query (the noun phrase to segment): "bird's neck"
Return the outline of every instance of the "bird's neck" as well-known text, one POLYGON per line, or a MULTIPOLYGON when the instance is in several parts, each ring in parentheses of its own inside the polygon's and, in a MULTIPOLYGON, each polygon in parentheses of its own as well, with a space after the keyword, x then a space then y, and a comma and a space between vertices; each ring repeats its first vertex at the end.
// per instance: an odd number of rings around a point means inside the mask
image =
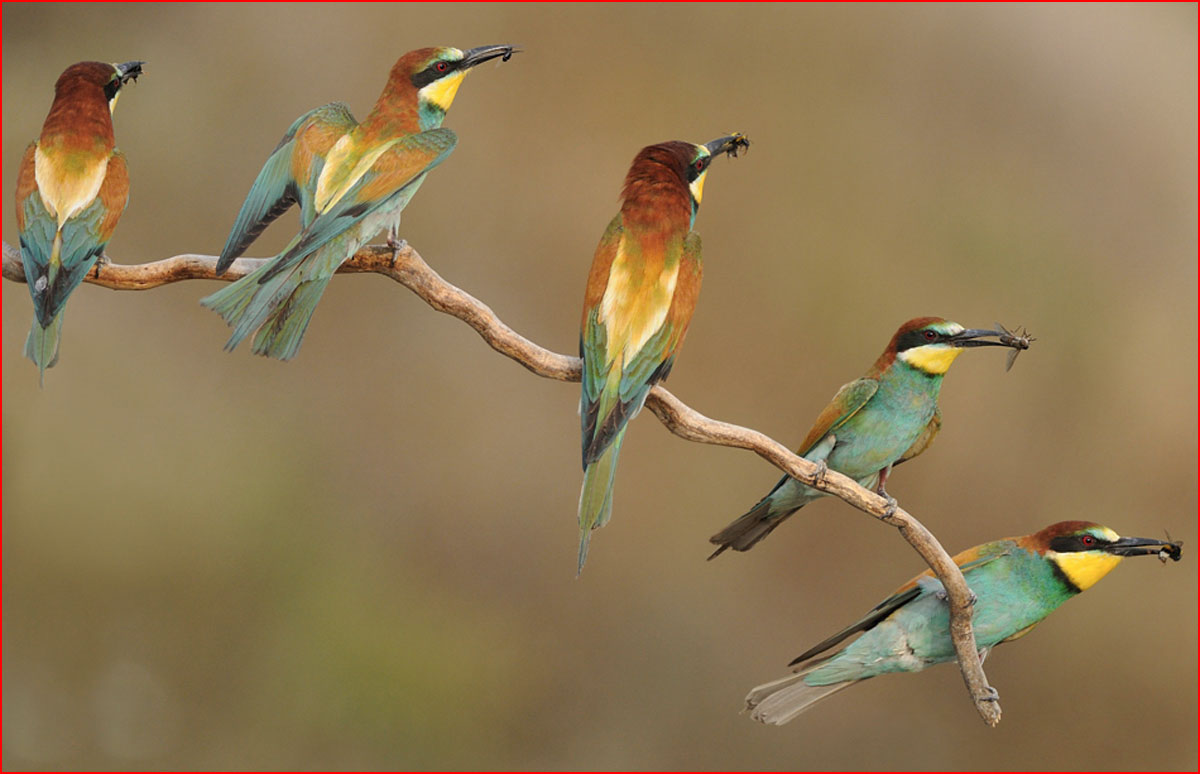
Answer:
POLYGON ((39 139, 39 147, 43 153, 53 155, 59 153, 85 153, 101 156, 109 155, 115 146, 111 114, 108 103, 101 91, 93 85, 79 84, 78 86, 65 88, 58 92, 45 121, 39 139))
POLYGON ((926 393, 936 398, 939 393, 944 374, 932 373, 910 365, 897 359, 875 373, 873 377, 880 381, 880 389, 902 389, 919 393, 926 393))
POLYGON ((693 214, 690 197, 686 190, 678 190, 680 186, 649 182, 628 191, 622 205, 622 217, 625 227, 644 232, 687 232, 692 228, 693 214))
POLYGON ((438 105, 422 98, 407 76, 393 72, 386 86, 362 125, 374 134, 391 137, 407 135, 438 128, 442 125, 446 111, 438 105))

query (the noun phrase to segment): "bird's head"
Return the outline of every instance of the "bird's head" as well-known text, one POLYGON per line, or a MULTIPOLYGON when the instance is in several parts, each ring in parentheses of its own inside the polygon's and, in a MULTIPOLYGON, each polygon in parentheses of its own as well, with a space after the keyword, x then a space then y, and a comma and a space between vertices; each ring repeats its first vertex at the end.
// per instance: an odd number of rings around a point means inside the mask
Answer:
POLYGON ((131 61, 119 64, 96 62, 81 62, 70 66, 60 75, 55 87, 57 97, 76 94, 80 89, 86 92, 98 91, 103 93, 111 114, 115 107, 121 90, 125 83, 136 80, 142 73, 143 61, 131 61))
POLYGON ((415 91, 421 128, 425 130, 439 127, 455 97, 460 84, 470 69, 484 62, 497 58, 506 61, 519 50, 510 45, 490 45, 463 51, 453 47, 417 49, 406 54, 397 61, 392 70, 392 81, 407 80, 415 91))
POLYGON ((1181 557, 1181 543, 1174 541, 1121 536, 1110 528, 1087 521, 1063 521, 1050 526, 1033 535, 1028 539, 1030 547, 1052 562, 1060 576, 1074 592, 1086 590, 1111 571, 1125 556, 1156 555, 1163 559, 1170 558, 1178 562, 1181 557))
POLYGON ((882 358, 897 361, 931 376, 943 375, 965 348, 983 346, 1016 346, 1001 339, 1006 334, 1001 331, 981 329, 966 329, 957 323, 937 317, 923 317, 910 320, 902 325, 896 332, 882 358), (997 340, 987 338, 996 336, 997 340))
POLYGON ((670 189, 681 183, 688 192, 692 219, 694 219, 702 198, 704 182, 709 166, 714 158, 724 154, 736 157, 740 150, 748 148, 750 143, 742 133, 734 133, 703 144, 674 141, 647 146, 635 158, 626 180, 625 195, 626 200, 648 193, 656 193, 665 185, 670 189))

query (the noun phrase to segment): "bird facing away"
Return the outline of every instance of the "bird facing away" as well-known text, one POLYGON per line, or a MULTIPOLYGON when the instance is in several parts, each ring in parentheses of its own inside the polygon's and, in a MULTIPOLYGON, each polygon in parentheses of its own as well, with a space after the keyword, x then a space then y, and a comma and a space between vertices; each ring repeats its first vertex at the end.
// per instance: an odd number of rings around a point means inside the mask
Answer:
POLYGON ((16 218, 24 270, 36 314, 25 346, 25 355, 38 366, 40 379, 57 361, 65 302, 101 257, 128 202, 129 183, 125 156, 115 147, 112 114, 124 83, 141 76, 143 61, 120 63, 81 62, 68 67, 56 81, 54 99, 38 139, 28 146, 20 164, 16 188, 16 218))
POLYGON ((676 141, 647 146, 636 155, 625 180, 620 211, 609 224, 596 249, 589 274, 582 313, 580 352, 583 363, 581 402, 583 482, 578 511, 580 534, 578 568, 580 572, 586 559, 591 531, 606 524, 610 517, 616 463, 628 422, 640 411, 651 388, 668 376, 693 314, 701 283, 702 268, 700 235, 692 231, 710 162, 723 153, 734 156, 750 142, 737 132, 702 145, 676 141))
MULTIPOLYGON (((796 454, 855 479, 859 484, 886 497, 885 483, 893 466, 914 458, 928 448, 942 426, 938 398, 943 376, 963 349, 980 346, 1018 346, 1001 331, 970 329, 938 317, 920 317, 902 324, 867 375, 843 386, 818 417, 796 454), (985 337, 1003 337, 995 342, 985 337)), ((754 507, 709 539, 719 546, 709 560, 731 547, 739 552, 749 550, 798 509, 825 494, 785 475, 754 507)))
MULTIPOLYGON (((1180 560, 1180 543, 1119 535, 1107 527, 1084 521, 1063 521, 1024 537, 1003 539, 973 547, 953 557, 978 600, 973 609, 974 636, 983 659, 994 646, 1020 638, 1070 598, 1094 585, 1126 556, 1149 555, 1180 560)), ((821 699, 865 679, 890 672, 916 672, 934 664, 957 660, 949 631, 949 612, 943 585, 927 570, 900 588, 856 622, 792 660, 794 674, 754 688, 745 699, 754 719, 774 726, 786 723, 821 699), (862 635, 846 645, 844 641, 861 631, 862 635)))
POLYGON ((506 61, 517 51, 511 46, 497 44, 464 51, 454 48, 424 48, 407 53, 394 64, 384 90, 365 120, 358 124, 345 103, 331 103, 310 111, 294 122, 260 171, 241 209, 216 266, 221 275, 272 221, 296 203, 300 209, 301 230, 280 254, 255 271, 200 302, 218 313, 234 329, 225 349, 230 350, 254 331, 253 353, 286 360, 295 355, 320 297, 337 268, 380 231, 388 229, 388 244, 396 250, 400 214, 430 170, 442 162, 456 146, 456 134, 440 125, 469 69, 500 56, 506 61))

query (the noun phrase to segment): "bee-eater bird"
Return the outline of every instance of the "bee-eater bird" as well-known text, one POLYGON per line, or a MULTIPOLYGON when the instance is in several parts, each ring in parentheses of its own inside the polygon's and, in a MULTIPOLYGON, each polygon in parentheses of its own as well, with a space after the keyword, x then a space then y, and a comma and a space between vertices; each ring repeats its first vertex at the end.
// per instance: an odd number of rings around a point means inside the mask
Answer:
MULTIPOLYGON (((959 324, 936 317, 923 317, 904 322, 866 376, 844 385, 818 417, 796 454, 854 479, 861 485, 888 497, 884 486, 893 466, 914 458, 928 448, 942 426, 938 398, 943 376, 964 348, 983 346, 1017 346, 1008 335, 996 342, 983 337, 1002 336, 1000 331, 962 328, 959 324)), ((769 534, 793 512, 825 494, 785 475, 753 508, 709 539, 719 546, 708 559, 712 559, 729 548, 745 552, 769 534)))
POLYGON ((492 45, 461 51, 455 48, 424 48, 407 53, 394 64, 383 92, 366 118, 359 124, 344 103, 330 103, 297 118, 263 166, 240 211, 216 265, 221 275, 270 223, 294 204, 300 205, 301 230, 279 255, 252 273, 200 301, 219 314, 234 329, 225 349, 231 350, 254 330, 253 353, 286 360, 294 356, 322 293, 338 267, 381 230, 388 229, 388 244, 395 249, 401 213, 428 173, 448 156, 458 141, 454 132, 440 126, 470 68, 500 56, 506 62, 517 49, 507 45, 492 45))
MULTIPOLYGON (((974 547, 953 557, 978 600, 973 609, 973 630, 982 659, 998 644, 1019 639, 1071 597, 1093 586, 1126 556, 1151 555, 1179 560, 1182 552, 1178 542, 1123 536, 1106 527, 1086 521, 1063 521, 1030 535, 999 540, 974 547)), ((891 672, 916 672, 934 664, 957 660, 950 635, 948 606, 943 585, 927 570, 900 588, 861 619, 792 660, 794 674, 754 688, 745 699, 754 719, 776 725, 786 723, 821 699, 865 679, 891 672), (861 631, 862 635, 848 645, 841 643, 861 631)))
POLYGON ((616 462, 628 422, 640 411, 651 388, 669 374, 695 308, 702 275, 700 235, 691 230, 701 201, 705 176, 712 159, 724 153, 734 156, 750 142, 737 132, 702 145, 676 141, 647 146, 637 154, 626 177, 620 210, 609 224, 595 252, 588 279, 583 308, 580 353, 583 363, 581 403, 583 482, 578 511, 580 534, 578 565, 580 572, 586 559, 591 531, 604 525, 610 519, 616 462))
POLYGON ((25 345, 25 354, 38 366, 40 378, 57 360, 65 301, 100 259, 128 202, 129 183, 125 156, 115 147, 112 114, 124 83, 141 76, 143 61, 120 63, 81 62, 68 67, 56 81, 54 99, 38 139, 28 145, 19 168, 16 190, 16 218, 24 270, 36 314, 25 345))

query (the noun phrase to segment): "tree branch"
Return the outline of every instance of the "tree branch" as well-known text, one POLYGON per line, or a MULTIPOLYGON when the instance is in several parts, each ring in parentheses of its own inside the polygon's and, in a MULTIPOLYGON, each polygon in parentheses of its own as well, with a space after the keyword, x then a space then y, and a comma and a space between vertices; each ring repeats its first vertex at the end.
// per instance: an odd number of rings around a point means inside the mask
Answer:
MULTIPOLYGON (((750 450, 803 483, 832 495, 894 527, 922 557, 946 589, 950 612, 951 634, 963 678, 980 715, 991 727, 999 723, 1001 711, 996 692, 988 685, 975 644, 971 621, 974 598, 961 572, 934 536, 913 516, 899 507, 890 510, 886 499, 831 469, 818 479, 818 465, 801 458, 776 441, 755 430, 709 418, 689 407, 659 384, 651 391, 645 404, 671 432, 687 440, 750 450)), ((469 324, 490 346, 542 377, 575 383, 581 380, 581 360, 546 350, 512 330, 485 304, 442 279, 410 245, 403 244, 394 257, 388 247, 365 247, 340 267, 338 273, 380 273, 405 286, 436 310, 453 316, 469 324)), ((215 256, 185 254, 149 263, 130 265, 102 262, 85 281, 115 290, 144 290, 187 279, 237 280, 269 259, 239 258, 220 278, 215 274, 215 256)), ((10 281, 26 281, 19 251, 5 242, 3 246, 3 276, 10 281)))

